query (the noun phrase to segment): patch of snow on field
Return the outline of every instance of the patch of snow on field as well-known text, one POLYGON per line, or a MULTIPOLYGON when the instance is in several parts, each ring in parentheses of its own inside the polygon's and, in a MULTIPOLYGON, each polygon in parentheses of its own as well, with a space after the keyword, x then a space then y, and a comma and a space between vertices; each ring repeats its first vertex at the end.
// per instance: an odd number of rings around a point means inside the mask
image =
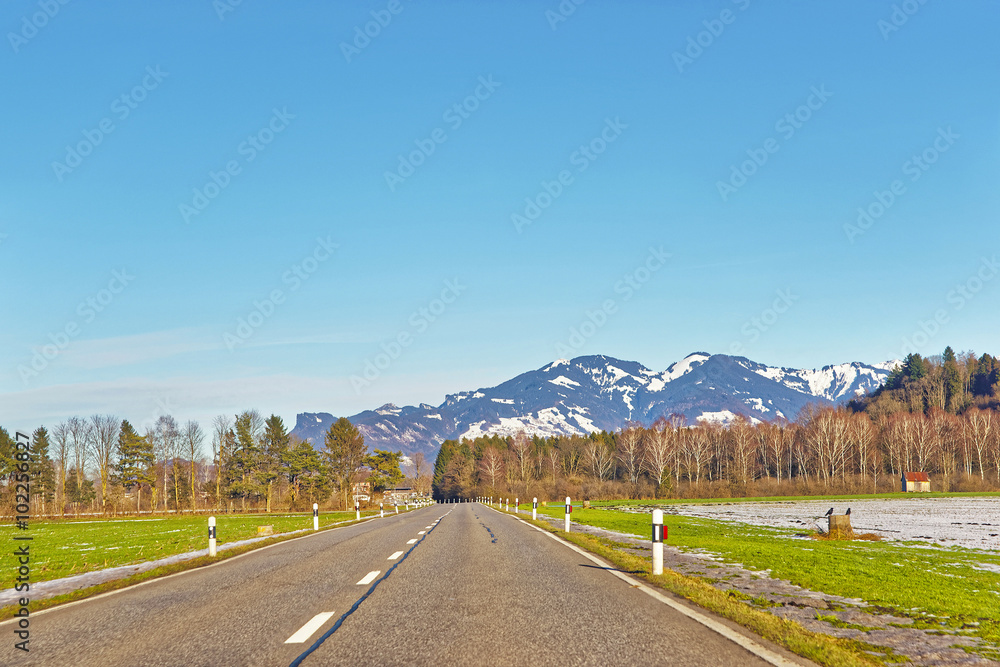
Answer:
POLYGON ((1000 551, 1000 497, 951 497, 947 498, 897 498, 893 499, 738 502, 674 505, 664 508, 668 513, 697 517, 724 520, 769 527, 812 529, 818 524, 825 527, 827 521, 823 515, 833 505, 835 513, 842 514, 850 506, 852 525, 855 531, 877 533, 886 539, 898 541, 921 541, 933 544, 1000 551))

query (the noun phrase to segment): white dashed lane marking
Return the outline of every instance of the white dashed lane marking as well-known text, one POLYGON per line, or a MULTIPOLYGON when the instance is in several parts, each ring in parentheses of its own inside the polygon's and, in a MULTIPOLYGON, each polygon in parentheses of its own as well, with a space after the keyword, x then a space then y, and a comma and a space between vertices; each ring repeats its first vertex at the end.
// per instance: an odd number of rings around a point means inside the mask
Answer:
POLYGON ((418 535, 422 535, 425 534, 426 531, 418 531, 418 535))
POLYGON ((389 556, 387 560, 395 560, 401 556, 404 552, 402 551, 398 551, 389 556))
POLYGON ((300 629, 285 641, 286 644, 304 643, 307 640, 325 623, 334 615, 334 612, 324 612, 315 616, 300 629))
POLYGON ((357 582, 357 585, 366 585, 371 583, 382 571, 373 571, 366 574, 364 578, 357 582))
POLYGON ((419 540, 416 538, 410 540, 409 541, 408 539, 407 544, 413 544, 417 542, 419 540))

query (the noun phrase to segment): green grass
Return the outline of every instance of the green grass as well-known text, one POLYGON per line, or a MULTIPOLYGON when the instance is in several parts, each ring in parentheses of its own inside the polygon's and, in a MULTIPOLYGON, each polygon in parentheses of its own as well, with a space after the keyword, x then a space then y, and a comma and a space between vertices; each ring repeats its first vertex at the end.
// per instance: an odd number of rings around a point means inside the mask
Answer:
MULTIPOLYGON (((12 536, 31 536, 31 582, 40 582, 107 568, 138 563, 207 548, 207 516, 138 519, 134 518, 115 519, 30 521, 28 530, 19 530, 11 524, 0 527, 0 543, 13 544, 12 536)), ((217 515, 217 539, 219 544, 257 537, 257 526, 272 525, 276 534, 312 527, 312 514, 238 515, 217 515)), ((320 514, 320 528, 354 518, 354 511, 320 514)), ((370 516, 376 512, 363 512, 362 516, 370 516)))
POLYGON ((767 601, 742 594, 717 590, 700 578, 686 576, 668 569, 661 575, 652 575, 649 560, 615 548, 621 543, 580 533, 564 533, 541 521, 533 523, 550 532, 557 532, 564 538, 604 558, 616 566, 657 586, 676 593, 709 610, 748 628, 759 635, 817 663, 829 667, 855 667, 892 664, 908 661, 891 649, 856 640, 843 639, 809 631, 799 624, 762 611, 747 603, 774 604, 767 601))
MULTIPOLYGON (((770 570, 770 575, 812 590, 865 600, 882 611, 910 618, 919 627, 947 629, 980 638, 1000 647, 1000 573, 978 569, 982 564, 1000 568, 1000 553, 958 548, 928 548, 922 543, 831 541, 792 539, 797 530, 764 528, 715 520, 669 515, 664 519, 668 529, 667 543, 685 550, 698 549, 718 555, 726 562, 737 563, 754 570, 770 570)), ((650 516, 645 514, 633 514, 603 509, 574 509, 572 517, 575 522, 644 537, 650 535, 650 516)), ((539 511, 560 519, 564 508, 551 506, 539 511)))

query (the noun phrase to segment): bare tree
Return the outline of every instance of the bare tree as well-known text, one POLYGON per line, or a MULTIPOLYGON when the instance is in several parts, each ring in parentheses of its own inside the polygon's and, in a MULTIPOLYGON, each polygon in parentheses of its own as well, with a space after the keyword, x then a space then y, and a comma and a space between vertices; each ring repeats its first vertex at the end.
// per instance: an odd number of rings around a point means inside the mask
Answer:
POLYGON ((531 442, 525 432, 522 430, 515 435, 510 446, 510 450, 513 455, 516 462, 520 480, 526 487, 528 472, 532 467, 531 454, 531 442))
POLYGON ((53 429, 53 453, 55 461, 57 478, 56 483, 56 503, 61 514, 65 505, 65 491, 67 467, 71 449, 71 437, 67 422, 61 422, 53 429))
POLYGON ((87 422, 81 417, 74 416, 69 418, 66 422, 74 464, 76 478, 77 488, 82 488, 85 474, 85 469, 89 460, 87 443, 89 426, 87 422))
POLYGON ((554 445, 548 448, 546 452, 545 457, 551 471, 553 482, 558 478, 558 473, 562 456, 561 450, 554 445))
POLYGON ((753 465, 756 455, 756 451, 758 444, 753 427, 745 417, 738 415, 729 426, 729 435, 732 448, 731 452, 734 469, 738 480, 744 484, 751 482, 756 476, 753 465))
POLYGON ((965 428, 968 435, 970 444, 977 454, 978 463, 981 480, 985 477, 984 455, 987 454, 995 426, 993 412, 989 410, 981 410, 975 407, 965 412, 965 428))
POLYGON ((121 424, 120 420, 112 415, 102 415, 96 414, 91 416, 88 432, 88 442, 92 457, 97 467, 100 478, 101 492, 101 508, 105 509, 111 472, 115 462, 114 458, 117 448, 118 435, 121 424))
MULTIPOLYGON (((174 460, 179 453, 181 444, 181 436, 174 418, 170 415, 161 415, 157 420, 154 426, 154 453, 161 466, 162 474, 161 473, 163 506, 164 510, 168 508, 167 497, 167 461, 171 460, 174 464, 174 460)), ((176 491, 176 470, 174 470, 175 478, 175 495, 176 491)))
POLYGON ((204 434, 198 422, 193 420, 189 420, 184 427, 183 436, 183 440, 190 455, 190 482, 191 504, 192 509, 196 509, 197 505, 196 498, 196 461, 200 457, 201 447, 204 440, 204 434))
POLYGON ((852 441, 857 457, 857 462, 862 478, 862 482, 866 481, 867 475, 871 467, 873 458, 876 454, 874 445, 876 436, 876 430, 869 416, 863 413, 854 414, 850 424, 848 437, 852 441))
POLYGON ((686 465, 686 470, 689 482, 693 479, 696 485, 700 485, 700 476, 711 455, 711 440, 707 429, 700 427, 685 429, 683 433, 683 448, 686 465))
POLYGON ((627 424, 625 428, 619 433, 616 442, 616 455, 625 471, 634 494, 642 468, 643 452, 643 444, 642 429, 634 424, 627 424))
POLYGON ((660 418, 655 421, 650 429, 646 432, 644 454, 642 461, 642 465, 656 483, 657 493, 662 489, 665 477, 669 474, 668 469, 676 444, 676 433, 667 420, 660 418))
POLYGON ((599 481, 603 481, 612 477, 614 469, 614 454, 602 440, 596 439, 588 439, 585 448, 585 456, 593 474, 599 481))
POLYGON ((503 458, 502 454, 493 447, 487 447, 484 451, 480 461, 479 472, 482 479, 487 480, 491 491, 497 490, 497 479, 503 477, 504 473, 503 458))
POLYGON ((221 478, 222 472, 225 462, 226 447, 225 445, 227 437, 232 428, 233 423, 231 419, 228 415, 217 415, 213 421, 213 435, 211 444, 215 476, 216 498, 217 506, 221 501, 221 478))

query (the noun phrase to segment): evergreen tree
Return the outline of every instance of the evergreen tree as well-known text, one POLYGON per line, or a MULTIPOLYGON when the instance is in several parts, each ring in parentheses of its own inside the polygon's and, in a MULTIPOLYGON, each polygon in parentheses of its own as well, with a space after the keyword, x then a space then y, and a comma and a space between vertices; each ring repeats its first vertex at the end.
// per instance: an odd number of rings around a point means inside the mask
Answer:
POLYGON ((286 430, 283 421, 279 416, 273 414, 266 420, 261 450, 260 477, 261 481, 266 484, 266 511, 271 512, 274 483, 278 480, 283 459, 289 447, 290 437, 286 430))
POLYGON ((294 447, 288 448, 282 458, 283 473, 289 483, 291 495, 291 504, 294 509, 301 498, 306 498, 309 505, 317 501, 322 501, 328 498, 330 494, 329 472, 321 459, 319 454, 310 443, 303 441, 298 441, 294 447))
POLYGON ((943 366, 943 378, 945 393, 945 409, 952 413, 957 413, 964 403, 964 386, 955 353, 949 345, 945 350, 942 356, 943 366))
POLYGON ((123 420, 119 434, 118 443, 118 460, 116 468, 116 477, 126 490, 136 489, 137 495, 136 505, 137 511, 141 511, 141 492, 143 484, 154 485, 153 469, 155 462, 155 456, 152 443, 148 438, 139 436, 128 421, 123 420))
POLYGON ((375 449, 373 453, 365 459, 365 464, 371 471, 369 482, 374 492, 381 493, 390 487, 395 487, 404 477, 400 468, 400 461, 402 457, 402 452, 393 452, 375 449))
POLYGON ((348 506, 348 499, 352 488, 354 475, 363 464, 367 453, 367 448, 364 443, 364 438, 355 426, 345 418, 340 418, 327 430, 322 456, 335 482, 343 495, 346 510, 348 506))
POLYGON ((70 469, 67 475, 66 486, 66 495, 67 501, 75 505, 78 509, 82 506, 93 501, 96 497, 93 481, 85 478, 79 472, 74 465, 70 469))
POLYGON ((13 475, 16 470, 16 442, 4 428, 0 427, 0 479, 6 479, 13 475))
POLYGON ((235 449, 229 459, 229 467, 227 478, 230 496, 240 498, 244 509, 248 499, 259 497, 264 489, 259 479, 262 455, 260 436, 261 419, 257 411, 246 411, 236 416, 235 429, 235 449))
POLYGON ((911 353, 904 360, 904 375, 911 380, 917 380, 927 376, 928 367, 926 362, 919 354, 911 353))
POLYGON ((47 429, 40 427, 33 432, 30 458, 31 490, 36 496, 36 502, 41 501, 41 513, 46 513, 48 503, 53 500, 56 483, 54 466, 49 453, 50 446, 47 429))

